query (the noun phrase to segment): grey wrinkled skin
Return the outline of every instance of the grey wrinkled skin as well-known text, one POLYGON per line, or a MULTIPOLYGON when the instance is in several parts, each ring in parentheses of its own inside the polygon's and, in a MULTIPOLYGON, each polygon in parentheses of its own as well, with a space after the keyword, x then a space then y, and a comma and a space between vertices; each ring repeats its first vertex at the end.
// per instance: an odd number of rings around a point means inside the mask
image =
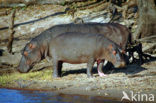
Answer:
POLYGON ((119 49, 120 49, 120 46, 119 46, 112 41, 100 34, 79 33, 78 33, 79 32, 67 32, 69 33, 65 33, 61 34, 53 39, 52 40, 50 43, 49 52, 49 56, 53 58, 53 60, 52 58, 54 72, 53 73, 53 77, 59 77, 58 70, 60 70, 62 69, 57 67, 59 67, 59 62, 65 62, 73 64, 86 63, 87 63, 87 76, 90 77, 92 76, 92 73, 91 73, 93 65, 94 65, 95 61, 100 60, 107 60, 113 64, 116 68, 125 67, 126 64, 122 55, 119 49), (115 54, 112 53, 115 52, 115 54))
POLYGON ((67 24, 57 25, 50 28, 46 30, 31 40, 24 48, 22 53, 22 57, 18 67, 17 69, 21 72, 28 72, 35 63, 38 62, 43 59, 49 55, 49 46, 50 42, 52 39, 60 34, 67 32, 79 32, 86 33, 101 34, 113 41, 121 47, 121 49, 125 50, 126 48, 127 42, 129 42, 131 41, 131 37, 130 33, 126 27, 120 24, 114 23, 87 23, 83 24, 67 24), (30 49, 28 45, 31 43, 37 46, 33 49, 30 49), (27 51, 29 56, 28 57, 24 56, 23 52, 26 51, 27 51), (28 61, 32 62, 29 64, 25 63, 28 61))

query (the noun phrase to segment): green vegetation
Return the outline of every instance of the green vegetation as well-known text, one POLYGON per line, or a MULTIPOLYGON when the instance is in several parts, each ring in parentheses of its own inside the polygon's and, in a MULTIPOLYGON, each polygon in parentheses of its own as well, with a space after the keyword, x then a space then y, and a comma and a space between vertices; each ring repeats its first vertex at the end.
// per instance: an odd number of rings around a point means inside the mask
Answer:
POLYGON ((52 80, 52 70, 50 69, 46 69, 48 70, 36 71, 36 72, 22 73, 24 74, 16 72, 13 73, 0 75, 0 86, 6 86, 11 83, 11 84, 18 80, 22 79, 23 80, 52 80))
POLYGON ((23 6, 22 8, 21 6, 21 10, 26 10, 27 6, 23 6))

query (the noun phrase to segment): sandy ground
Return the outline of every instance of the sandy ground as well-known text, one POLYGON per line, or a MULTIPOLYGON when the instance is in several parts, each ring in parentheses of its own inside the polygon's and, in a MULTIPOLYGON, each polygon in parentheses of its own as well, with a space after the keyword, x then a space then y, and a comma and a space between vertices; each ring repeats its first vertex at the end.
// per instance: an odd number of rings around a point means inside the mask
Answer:
MULTIPOLYGON (((29 89, 44 90, 51 90, 55 92, 70 94, 75 94, 99 96, 110 98, 110 99, 115 98, 120 101, 123 95, 122 91, 126 91, 129 95, 131 90, 136 93, 147 93, 156 95, 156 59, 150 60, 152 59, 146 61, 143 65, 139 65, 135 63, 129 65, 125 68, 121 69, 110 69, 109 65, 103 66, 104 73, 108 75, 105 77, 99 77, 97 73, 96 63, 93 70, 94 76, 93 78, 87 78, 86 71, 86 64, 73 65, 65 63, 63 65, 63 73, 61 78, 55 79, 51 77, 52 70, 51 63, 44 60, 37 64, 35 66, 30 72, 34 72, 39 70, 43 72, 43 74, 48 71, 50 79, 44 80, 34 79, 26 80, 22 78, 12 82, 8 82, 4 87, 15 88, 29 89)), ((16 68, 18 64, 21 57, 20 52, 25 45, 30 39, 51 26, 62 23, 68 23, 72 22, 73 18, 69 15, 63 14, 64 15, 59 15, 52 17, 47 18, 43 20, 33 23, 17 26, 15 29, 15 39, 13 45, 13 49, 14 55, 7 53, 6 49, 7 39, 9 35, 7 29, 0 30, 0 51, 2 55, 0 57, 0 73, 1 75, 6 72, 9 73, 16 72, 16 68)), ((35 6, 31 6, 25 9, 26 10, 20 9, 16 12, 16 19, 15 24, 41 18, 54 13, 64 11, 65 7, 59 7, 62 9, 58 9, 58 6, 52 6, 48 5, 48 6, 39 7, 35 6), (37 9, 40 10, 41 11, 37 11, 37 9)), ((0 28, 6 27, 7 25, 8 16, 0 16, 0 28)), ((0 84, 0 87, 4 86, 0 84)))

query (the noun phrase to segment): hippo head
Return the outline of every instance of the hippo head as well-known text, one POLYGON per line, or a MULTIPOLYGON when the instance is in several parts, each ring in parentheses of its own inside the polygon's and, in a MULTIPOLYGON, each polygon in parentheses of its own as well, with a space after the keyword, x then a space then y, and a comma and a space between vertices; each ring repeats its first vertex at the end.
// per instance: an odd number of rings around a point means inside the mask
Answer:
POLYGON ((110 44, 107 49, 108 49, 107 52, 108 50, 107 54, 106 59, 111 62, 114 66, 116 68, 122 68, 126 66, 126 63, 124 55, 125 52, 122 50, 121 50, 119 46, 112 44, 110 44))
POLYGON ((22 50, 21 55, 22 53, 22 58, 21 59, 18 67, 17 68, 18 71, 22 73, 26 73, 27 72, 33 67, 34 63, 36 63, 40 61, 41 59, 41 54, 36 42, 31 42, 27 44, 26 44, 25 48, 22 50))

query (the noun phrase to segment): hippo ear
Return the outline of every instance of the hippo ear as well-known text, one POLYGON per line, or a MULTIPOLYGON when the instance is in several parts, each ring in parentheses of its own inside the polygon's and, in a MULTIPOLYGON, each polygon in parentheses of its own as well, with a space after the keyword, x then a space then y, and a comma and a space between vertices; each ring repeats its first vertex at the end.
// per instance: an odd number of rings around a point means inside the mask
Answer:
POLYGON ((28 52, 26 51, 24 51, 24 55, 27 56, 28 56, 28 52))
POLYGON ((113 53, 115 56, 117 52, 114 50, 113 53))
POLYGON ((34 44, 30 43, 29 46, 29 48, 33 49, 34 48, 37 46, 34 44))

